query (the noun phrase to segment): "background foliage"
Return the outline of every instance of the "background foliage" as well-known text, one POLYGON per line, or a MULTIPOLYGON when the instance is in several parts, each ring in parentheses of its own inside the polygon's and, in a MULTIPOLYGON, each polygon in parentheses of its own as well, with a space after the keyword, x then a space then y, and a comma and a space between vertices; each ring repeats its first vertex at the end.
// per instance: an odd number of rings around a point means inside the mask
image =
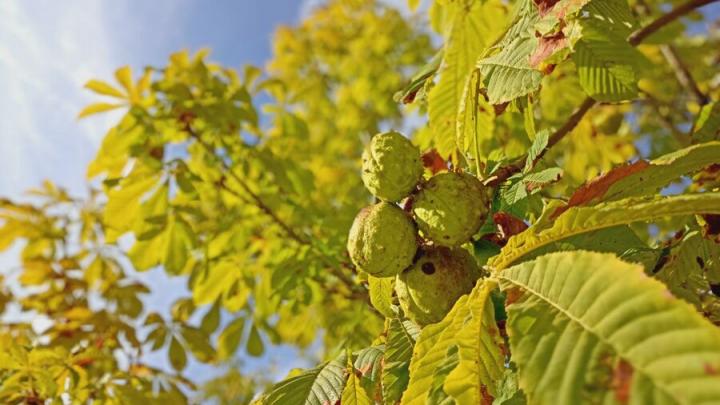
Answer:
POLYGON ((272 59, 264 69, 248 66, 236 71, 210 62, 207 51, 173 53, 164 67, 118 68, 113 81, 92 80, 85 86, 102 100, 80 111, 81 117, 121 108, 125 115, 107 133, 87 172, 91 195, 78 199, 49 182, 30 192, 27 201, 0 200, 0 250, 21 245, 20 267, 3 273, 0 308, 15 319, 0 325, 0 400, 5 403, 183 403, 200 397, 224 403, 393 403, 712 403, 719 400, 720 336, 719 163, 720 30, 699 30, 703 15, 695 10, 713 1, 571 0, 438 0, 408 16, 376 1, 336 0, 316 9, 301 25, 277 30, 272 59), (345 250, 347 231, 356 211, 372 202, 359 179, 360 152, 372 135, 388 128, 404 128, 426 153, 427 173, 449 169, 470 171, 495 190, 491 218, 468 247, 490 274, 439 323, 421 329, 403 317, 392 300, 392 281, 372 279, 352 267, 345 250), (326 361, 313 369, 295 371, 274 387, 260 375, 243 375, 236 369, 200 388, 182 374, 190 359, 218 365, 246 355, 258 356, 279 342, 305 348, 318 341, 326 361), (187 281, 191 295, 175 302, 169 317, 144 310, 142 298, 152 287, 137 282, 132 274, 158 267, 187 281), (149 366, 144 355, 155 350, 166 354, 173 372, 149 366), (34 328, 33 319, 44 318, 48 327, 34 328))

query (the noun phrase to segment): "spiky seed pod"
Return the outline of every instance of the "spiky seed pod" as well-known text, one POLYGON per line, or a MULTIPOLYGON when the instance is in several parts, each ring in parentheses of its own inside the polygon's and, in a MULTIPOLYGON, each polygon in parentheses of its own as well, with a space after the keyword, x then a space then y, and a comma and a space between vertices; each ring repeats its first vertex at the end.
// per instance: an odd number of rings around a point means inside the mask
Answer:
POLYGON ((407 213, 392 203, 382 202, 375 205, 362 209, 355 219, 349 234, 347 249, 354 264, 360 269, 376 277, 390 277, 394 276, 412 264, 413 258, 417 250, 416 227, 407 213))
POLYGON ((482 274, 473 256, 462 248, 451 248, 438 246, 426 248, 421 252, 421 256, 413 266, 399 274, 395 287, 401 308, 410 319, 423 326, 429 324, 438 322, 445 317, 459 297, 471 291, 476 281, 482 274))
POLYGON ((472 175, 464 173, 444 172, 434 176, 424 184, 422 189, 415 197, 413 204, 413 212, 419 228, 425 238, 443 246, 456 246, 466 242, 476 233, 487 217, 489 209, 489 197, 482 183, 472 175))
POLYGON ((386 132, 374 136, 363 154, 362 161, 362 180, 368 190, 375 196, 384 201, 397 202, 411 193, 423 175, 423 168, 419 150, 406 138, 398 132, 386 132))

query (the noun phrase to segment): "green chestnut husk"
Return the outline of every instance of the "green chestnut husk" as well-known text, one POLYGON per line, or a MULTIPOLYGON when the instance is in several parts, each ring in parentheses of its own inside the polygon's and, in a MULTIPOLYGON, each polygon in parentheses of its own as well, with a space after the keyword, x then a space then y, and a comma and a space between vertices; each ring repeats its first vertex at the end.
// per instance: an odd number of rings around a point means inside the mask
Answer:
POLYGON ((412 264, 417 248, 416 227, 407 213, 392 203, 382 202, 375 205, 364 208, 356 217, 350 230, 347 247, 351 259, 357 268, 376 277, 393 277, 412 264))
POLYGON ((397 202, 409 195, 421 179, 423 172, 423 167, 419 150, 406 138, 398 132, 386 132, 374 136, 362 156, 362 180, 368 190, 375 196, 384 201, 397 202))
POLYGON ((461 248, 451 248, 440 246, 424 248, 414 265, 399 274, 395 286, 395 290, 401 307, 407 317, 422 326, 438 322, 451 310, 454 304, 461 296, 470 292, 482 274, 475 260, 469 252, 461 248))
POLYGON ((434 176, 423 185, 422 189, 415 197, 413 203, 413 213, 418 226, 424 237, 438 245, 447 246, 457 246, 466 242, 475 234, 486 220, 489 210, 489 196, 487 190, 477 178, 467 173, 444 172, 434 176))

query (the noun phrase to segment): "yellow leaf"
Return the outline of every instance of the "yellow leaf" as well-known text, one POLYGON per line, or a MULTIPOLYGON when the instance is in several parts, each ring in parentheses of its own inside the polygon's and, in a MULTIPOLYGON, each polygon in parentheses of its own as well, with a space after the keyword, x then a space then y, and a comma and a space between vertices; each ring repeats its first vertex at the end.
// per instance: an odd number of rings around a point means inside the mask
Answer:
POLYGON ((130 101, 134 103, 134 102, 138 101, 138 96, 137 91, 132 80, 132 75, 131 70, 129 66, 124 66, 116 70, 115 76, 117 80, 123 87, 127 92, 129 96, 130 101))
POLYGON ((85 84, 85 88, 89 89, 96 93, 113 97, 124 99, 126 98, 126 95, 106 82, 95 80, 90 80, 85 84))
POLYGON ((116 109, 123 107, 123 104, 117 104, 105 103, 101 102, 99 103, 95 103, 90 105, 86 107, 79 113, 77 118, 82 118, 86 117, 90 115, 104 112, 116 109))
POLYGON ((153 70, 149 68, 147 68, 144 73, 142 77, 138 80, 137 85, 137 90, 138 94, 141 94, 146 91, 150 88, 151 81, 153 70))

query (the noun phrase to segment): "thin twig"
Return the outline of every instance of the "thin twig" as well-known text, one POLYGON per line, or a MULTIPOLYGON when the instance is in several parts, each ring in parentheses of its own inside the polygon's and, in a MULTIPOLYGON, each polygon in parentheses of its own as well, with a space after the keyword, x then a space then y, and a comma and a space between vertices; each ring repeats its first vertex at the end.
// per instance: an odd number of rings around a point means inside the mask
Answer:
POLYGON ((689 70, 680 58, 675 48, 671 45, 661 45, 660 49, 663 55, 673 70, 678 81, 693 97, 698 104, 702 106, 708 103, 709 99, 699 88, 696 81, 693 78, 689 70))
POLYGON ((249 204, 254 205, 273 220, 285 233, 290 238, 300 244, 308 246, 316 252, 321 260, 332 269, 333 275, 346 285, 352 291, 358 291, 363 288, 355 284, 352 278, 345 273, 341 268, 337 267, 332 263, 328 259, 313 243, 301 237, 286 223, 276 215, 274 211, 267 206, 257 194, 252 191, 249 187, 231 168, 223 159, 215 154, 215 150, 198 135, 190 125, 186 125, 186 129, 189 135, 199 143, 204 149, 218 160, 222 166, 225 173, 229 174, 240 186, 252 201, 250 201, 237 191, 227 185, 224 180, 219 183, 220 187, 249 204))
MULTIPOLYGON (((309 245, 309 241, 303 238, 299 235, 286 223, 268 206, 264 203, 260 196, 253 192, 251 188, 247 185, 243 179, 234 172, 224 160, 216 155, 214 149, 208 144, 187 124, 187 130, 191 137, 192 137, 212 155, 215 156, 223 167, 224 171, 232 177, 240 186, 253 202, 255 206, 273 220, 277 225, 281 227, 287 236, 299 243, 305 245, 309 245)), ((220 186, 225 185, 225 190, 228 187, 222 181, 220 186)))
MULTIPOLYGON (((632 46, 637 46, 650 35, 657 31, 661 28, 692 11, 703 6, 720 1, 720 0, 691 0, 662 15, 646 26, 637 30, 629 36, 628 41, 632 46)), ((538 159, 573 130, 583 117, 597 102, 588 96, 569 118, 566 123, 551 135, 547 147, 539 153, 538 159)), ((484 182, 486 185, 495 186, 503 182, 512 175, 521 171, 527 156, 525 155, 506 166, 499 168, 495 174, 484 182)))
POLYGON ((668 24, 696 9, 712 3, 718 2, 719 0, 691 0, 678 6, 667 13, 662 15, 654 21, 630 35, 628 41, 631 45, 636 46, 649 36, 668 24))
POLYGON ((644 90, 639 90, 645 97, 645 99, 650 106, 655 112, 661 123, 672 135, 681 145, 685 145, 689 142, 690 138, 688 137, 677 128, 672 121, 661 109, 662 104, 658 99, 648 92, 644 90))
MULTIPOLYGON (((703 105, 708 103, 709 99, 700 89, 686 65, 682 60, 674 46, 667 44, 665 45, 660 45, 659 48, 664 57, 674 72, 678 81, 693 97, 698 104, 703 105)), ((645 0, 638 0, 636 7, 637 13, 642 17, 649 17, 652 13, 651 9, 645 0)))

